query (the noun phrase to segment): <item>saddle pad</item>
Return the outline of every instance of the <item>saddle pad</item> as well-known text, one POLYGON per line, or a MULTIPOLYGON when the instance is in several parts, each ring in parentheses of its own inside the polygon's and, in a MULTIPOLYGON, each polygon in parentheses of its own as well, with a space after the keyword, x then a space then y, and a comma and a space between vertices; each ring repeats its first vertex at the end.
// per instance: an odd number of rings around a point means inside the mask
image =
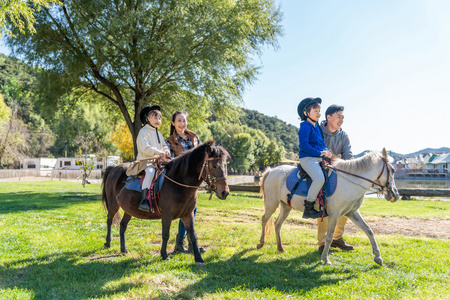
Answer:
MULTIPOLYGON (((128 177, 126 181, 132 180, 128 185, 127 183, 126 188, 129 190, 137 191, 138 192, 142 192, 142 186, 140 180, 142 178, 138 177, 137 177, 133 179, 133 177, 128 177)), ((154 184, 155 184, 155 187, 157 187, 157 191, 160 191, 164 180, 164 176, 160 175, 159 176, 154 184)), ((164 175, 165 174, 165 170, 163 170, 164 175)))
MULTIPOLYGON (((334 194, 337 184, 337 174, 333 171, 329 177, 327 183, 324 188, 324 192, 327 197, 329 197, 334 194)), ((300 183, 294 195, 307 196, 308 191, 312 181, 311 181, 310 177, 308 177, 300 183)), ((298 169, 294 169, 288 176, 286 182, 286 186, 289 191, 293 191, 292 190, 299 179, 297 176, 298 172, 298 169)))

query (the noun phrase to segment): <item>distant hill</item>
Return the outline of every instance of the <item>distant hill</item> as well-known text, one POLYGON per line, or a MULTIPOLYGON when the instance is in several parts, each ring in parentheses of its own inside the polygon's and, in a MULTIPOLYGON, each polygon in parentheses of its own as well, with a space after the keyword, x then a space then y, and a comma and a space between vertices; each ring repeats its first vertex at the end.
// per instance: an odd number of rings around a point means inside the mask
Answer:
POLYGON ((283 121, 275 117, 270 117, 260 113, 254 110, 243 109, 244 115, 240 117, 240 121, 242 125, 246 125, 252 128, 261 130, 268 138, 272 140, 276 140, 278 145, 282 145, 286 150, 288 152, 292 152, 296 154, 299 152, 298 131, 298 127, 294 126, 283 121))
MULTIPOLYGON (((420 154, 429 154, 427 153, 437 154, 450 153, 450 148, 448 147, 443 147, 436 149, 432 148, 428 148, 420 150, 419 151, 407 154, 403 154, 394 152, 393 151, 389 151, 389 155, 393 157, 399 157, 397 156, 406 157, 416 157, 420 154)), ((370 150, 366 150, 362 152, 356 155, 355 154, 355 158, 361 157, 362 156, 368 152, 370 150)))
POLYGON ((404 155, 404 156, 409 157, 417 156, 417 155, 426 153, 441 154, 446 153, 450 153, 450 148, 448 147, 440 147, 442 148, 435 149, 431 148, 427 148, 416 152, 404 155))

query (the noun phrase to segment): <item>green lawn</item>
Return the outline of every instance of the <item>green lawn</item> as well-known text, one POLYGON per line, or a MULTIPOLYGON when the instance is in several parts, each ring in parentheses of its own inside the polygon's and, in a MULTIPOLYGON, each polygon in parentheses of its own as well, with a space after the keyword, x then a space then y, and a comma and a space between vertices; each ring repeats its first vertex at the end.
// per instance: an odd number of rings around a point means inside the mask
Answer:
MULTIPOLYGON (((0 299, 239 299, 450 299, 450 241, 445 239, 416 238, 399 235, 376 235, 384 261, 384 267, 375 265, 367 237, 361 231, 346 238, 357 248, 350 252, 335 251, 331 257, 332 267, 320 264, 320 255, 316 250, 316 229, 299 225, 303 221, 299 212, 292 212, 282 230, 286 253, 277 253, 274 240, 259 250, 255 249, 260 237, 260 218, 263 213, 263 202, 256 194, 242 193, 230 195, 225 201, 215 198, 208 200, 209 195, 201 194, 198 206, 197 231, 200 245, 208 249, 203 255, 206 263, 201 267, 195 266, 192 255, 176 255, 168 262, 160 260, 161 228, 160 221, 131 220, 127 232, 127 246, 131 253, 125 256, 119 255, 118 227, 114 227, 111 249, 104 249, 106 229, 106 214, 100 201, 101 193, 99 185, 88 185, 84 189, 81 184, 62 181, 40 182, 0 182, 0 299)), ((450 202, 438 201, 400 201, 393 203, 378 199, 365 200, 361 211, 364 216, 396 216, 412 218, 450 218, 450 202)), ((172 227, 168 250, 172 252, 176 233, 176 222, 172 227)))

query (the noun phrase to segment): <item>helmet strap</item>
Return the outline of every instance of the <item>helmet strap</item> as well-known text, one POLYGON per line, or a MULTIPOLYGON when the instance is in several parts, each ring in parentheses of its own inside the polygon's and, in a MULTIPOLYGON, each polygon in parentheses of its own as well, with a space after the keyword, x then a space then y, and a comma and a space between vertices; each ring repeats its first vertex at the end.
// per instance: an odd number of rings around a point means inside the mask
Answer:
POLYGON ((305 109, 306 119, 310 119, 313 123, 317 123, 318 122, 314 120, 309 116, 308 111, 307 113, 305 109))
POLYGON ((157 140, 158 138, 158 143, 161 144, 158 132, 158 128, 156 127, 155 127, 149 123, 149 127, 150 126, 156 130, 157 140))

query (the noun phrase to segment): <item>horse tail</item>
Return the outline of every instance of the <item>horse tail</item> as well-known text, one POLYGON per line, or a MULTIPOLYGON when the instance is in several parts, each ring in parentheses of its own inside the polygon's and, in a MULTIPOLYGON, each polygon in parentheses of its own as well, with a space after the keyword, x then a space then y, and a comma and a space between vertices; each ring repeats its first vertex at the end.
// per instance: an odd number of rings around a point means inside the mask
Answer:
MULTIPOLYGON (((267 222, 266 224, 265 231, 265 240, 268 242, 271 235, 273 231, 274 226, 273 223, 273 217, 271 216, 267 222)), ((264 185, 265 181, 271 170, 271 168, 268 168, 263 174, 261 179, 260 182, 260 197, 262 197, 266 202, 265 196, 264 185)))
MULTIPOLYGON (((115 167, 116 166, 110 166, 105 169, 102 180, 102 201, 107 214, 109 214, 108 203, 107 195, 106 190, 105 184, 109 174, 115 167)), ((112 224, 117 225, 121 224, 120 223, 121 218, 119 213, 116 212, 113 217, 112 222, 112 224)))
POLYGON ((260 197, 265 198, 264 185, 265 180, 270 172, 271 170, 271 168, 268 168, 263 174, 261 179, 260 182, 260 197))
POLYGON ((105 184, 108 176, 111 171, 114 167, 112 166, 108 166, 104 172, 102 180, 102 201, 104 206, 107 211, 108 209, 108 203, 106 193, 106 189, 105 184))

